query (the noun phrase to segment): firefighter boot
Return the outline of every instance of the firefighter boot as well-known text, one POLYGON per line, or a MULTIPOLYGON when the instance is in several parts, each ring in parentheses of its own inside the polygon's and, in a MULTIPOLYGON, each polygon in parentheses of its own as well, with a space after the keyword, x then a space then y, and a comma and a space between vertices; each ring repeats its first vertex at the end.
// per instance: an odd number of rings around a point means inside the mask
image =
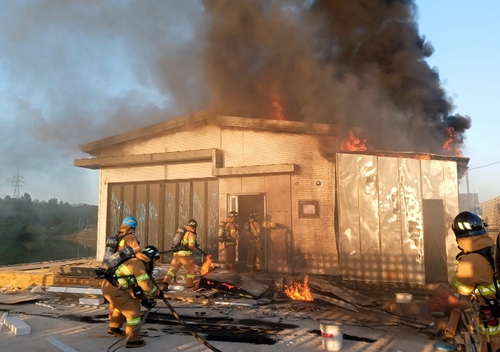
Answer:
POLYGON ((187 278, 186 281, 186 287, 189 288, 193 288, 194 286, 194 279, 192 278, 187 278))
POLYGON ((165 276, 163 283, 163 287, 162 290, 164 291, 168 291, 168 287, 170 283, 175 278, 175 274, 174 274, 169 271, 165 276))

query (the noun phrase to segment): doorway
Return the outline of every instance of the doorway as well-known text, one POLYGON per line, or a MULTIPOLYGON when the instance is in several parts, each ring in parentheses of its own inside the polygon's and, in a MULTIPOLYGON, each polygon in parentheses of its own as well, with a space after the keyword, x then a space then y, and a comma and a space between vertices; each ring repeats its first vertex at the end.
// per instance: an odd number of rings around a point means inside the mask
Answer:
MULTIPOLYGON (((245 226, 249 218, 250 213, 254 212, 258 212, 263 220, 265 212, 265 194, 251 194, 249 195, 230 195, 229 200, 228 213, 232 210, 236 210, 238 213, 239 227, 239 237, 237 249, 237 261, 235 264, 237 270, 246 270, 246 265, 248 242, 248 235, 245 226)), ((267 250, 266 250, 268 241, 267 236, 263 236, 264 242, 264 269, 267 269, 267 250)))
POLYGON ((447 232, 445 223, 444 204, 442 199, 423 199, 423 212, 424 262, 426 283, 448 283, 446 241, 446 236, 447 232))

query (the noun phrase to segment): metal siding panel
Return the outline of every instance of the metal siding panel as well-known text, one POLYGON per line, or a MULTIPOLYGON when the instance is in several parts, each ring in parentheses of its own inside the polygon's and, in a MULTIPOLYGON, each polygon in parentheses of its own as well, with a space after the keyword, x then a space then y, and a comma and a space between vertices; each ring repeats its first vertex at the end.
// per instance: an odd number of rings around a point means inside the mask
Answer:
POLYGON ((422 186, 422 199, 443 199, 444 194, 443 175, 443 168, 442 161, 436 160, 421 160, 422 186))
POLYGON ((415 159, 399 158, 400 172, 400 196, 402 219, 403 258, 405 273, 405 282, 416 284, 425 284, 425 279, 423 255, 423 228, 422 209, 420 169, 420 160, 415 159))
MULTIPOLYGON (((148 234, 147 232, 148 228, 148 218, 147 211, 148 207, 147 200, 147 184, 140 184, 135 186, 135 198, 136 210, 135 215, 138 221, 138 225, 136 229, 136 235, 141 244, 149 243, 148 234)), ((144 249, 144 245, 140 247, 144 249)))
MULTIPOLYGON (((177 228, 176 208, 177 198, 177 187, 176 183, 166 183, 165 188, 164 227, 164 248, 159 248, 160 252, 161 251, 169 250, 171 246, 173 238, 177 228)), ((164 256, 163 261, 167 262, 171 259, 172 255, 171 253, 164 256)))
POLYGON ((340 269, 341 274, 345 279, 362 278, 360 243, 360 216, 359 211, 357 157, 356 155, 338 154, 337 159, 337 180, 338 182, 337 193, 339 208, 339 237, 340 242, 339 255, 341 264, 340 269))
POLYGON ((404 274, 402 244, 401 218, 399 176, 399 163, 397 158, 379 157, 378 162, 379 200, 381 252, 381 277, 383 281, 390 282, 404 282, 404 274))
POLYGON ((179 182, 178 195, 178 222, 179 226, 184 226, 188 221, 190 217, 191 201, 191 186, 190 182, 179 182))
POLYGON ((362 279, 366 281, 380 281, 381 265, 380 240, 378 197, 377 164, 377 156, 357 156, 358 180, 358 191, 360 222, 359 224, 360 248, 362 263, 362 279))
POLYGON ((150 184, 148 194, 149 197, 148 208, 149 206, 148 213, 149 220, 148 225, 148 245, 153 245, 159 248, 159 234, 160 228, 159 224, 160 218, 160 183, 150 184))
POLYGON ((458 249, 456 245, 456 239, 451 227, 453 218, 459 213, 458 194, 458 184, 457 165, 455 161, 443 161, 442 166, 444 178, 444 203, 446 227, 448 230, 446 238, 447 256, 448 278, 451 278, 454 274, 456 268, 457 262, 455 258, 458 253, 458 249))
POLYGON ((211 259, 217 262, 218 260, 218 256, 219 246, 218 237, 219 213, 219 180, 208 180, 207 183, 208 204, 207 227, 207 241, 206 252, 212 254, 213 258, 211 259))

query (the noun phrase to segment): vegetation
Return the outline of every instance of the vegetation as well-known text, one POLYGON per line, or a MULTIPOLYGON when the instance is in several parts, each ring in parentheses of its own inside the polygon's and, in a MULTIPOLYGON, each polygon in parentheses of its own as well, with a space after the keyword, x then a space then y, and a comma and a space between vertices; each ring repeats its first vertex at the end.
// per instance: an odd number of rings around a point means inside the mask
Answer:
POLYGON ((97 222, 97 206, 83 204, 79 205, 70 205, 69 203, 52 199, 45 201, 32 200, 30 195, 26 193, 21 198, 12 198, 8 196, 0 200, 0 236, 2 243, 0 247, 0 265, 5 265, 72 258, 95 255, 95 247, 84 246, 72 240, 80 232, 95 229, 97 222))

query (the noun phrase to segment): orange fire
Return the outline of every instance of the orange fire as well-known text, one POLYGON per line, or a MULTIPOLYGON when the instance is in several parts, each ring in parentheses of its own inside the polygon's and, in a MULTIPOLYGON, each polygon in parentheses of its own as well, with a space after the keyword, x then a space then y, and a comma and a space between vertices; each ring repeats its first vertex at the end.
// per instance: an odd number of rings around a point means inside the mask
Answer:
POLYGON ((274 94, 273 93, 272 109, 273 107, 274 115, 274 119, 279 120, 284 120, 285 118, 283 111, 283 108, 279 100, 279 99, 278 95, 274 94))
POLYGON ((308 275, 304 275, 304 282, 303 284, 298 282, 294 283, 290 286, 286 285, 283 287, 285 287, 284 291, 287 296, 292 299, 297 300, 309 301, 313 301, 313 298, 310 292, 310 290, 308 284, 308 275))
POLYGON ((362 151, 367 150, 367 148, 365 144, 366 140, 362 142, 357 138, 354 135, 352 131, 349 131, 349 140, 341 142, 341 146, 340 147, 341 151, 362 151))
POLYGON ((212 264, 211 255, 207 255, 205 261, 200 269, 200 275, 202 276, 209 272, 211 269, 212 264))
MULTIPOLYGON (((221 282, 218 284, 225 286, 230 289, 234 288, 236 286, 225 283, 221 282)), ((206 283, 210 285, 216 285, 216 282, 209 280, 207 280, 206 283)))
MULTIPOLYGON (((443 145, 443 147, 442 147, 444 151, 448 152, 452 151, 452 146, 456 139, 456 136, 454 132, 454 128, 452 127, 446 128, 449 138, 443 145)), ((463 156, 460 150, 456 149, 454 151, 455 156, 461 157, 463 156)))

